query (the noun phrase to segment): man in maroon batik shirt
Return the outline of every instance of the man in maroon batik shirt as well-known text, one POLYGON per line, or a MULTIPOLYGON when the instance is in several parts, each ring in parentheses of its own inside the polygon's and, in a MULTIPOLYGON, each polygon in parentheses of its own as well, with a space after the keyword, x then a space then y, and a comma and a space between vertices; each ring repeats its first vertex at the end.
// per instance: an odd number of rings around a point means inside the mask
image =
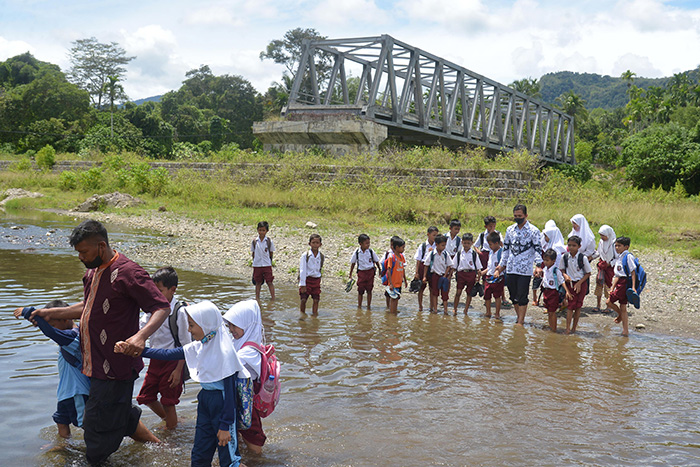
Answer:
POLYGON ((99 464, 117 450, 124 436, 129 436, 138 441, 159 441, 140 421, 141 410, 132 404, 133 384, 144 365, 140 357, 147 339, 169 315, 170 305, 142 267, 110 248, 106 229, 98 221, 86 220, 74 229, 69 238, 70 243, 79 254, 79 258, 88 269, 83 278, 84 301, 70 307, 36 310, 35 314, 45 317, 80 319, 80 332, 83 372, 91 381, 90 397, 86 404, 83 425, 87 459, 90 464, 99 464), (139 330, 139 313, 141 309, 153 315, 145 326, 139 330), (130 345, 125 354, 114 353, 114 344, 119 341, 125 341, 130 345))

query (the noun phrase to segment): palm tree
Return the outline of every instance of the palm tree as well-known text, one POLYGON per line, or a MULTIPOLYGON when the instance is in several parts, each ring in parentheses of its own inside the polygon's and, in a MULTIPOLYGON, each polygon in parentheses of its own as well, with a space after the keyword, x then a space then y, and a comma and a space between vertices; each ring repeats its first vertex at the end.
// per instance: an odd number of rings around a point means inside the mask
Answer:
MULTIPOLYGON (((621 75, 621 79, 625 82, 627 83, 627 93, 630 94, 630 90, 634 80, 637 75, 635 74, 637 73, 631 72, 628 68, 628 70, 622 73, 621 75)), ((630 95, 630 99, 631 101, 631 97, 630 95)))
POLYGON ((114 137, 113 130, 113 112, 114 104, 115 100, 125 97, 123 85, 117 84, 119 80, 119 76, 110 75, 107 82, 103 86, 103 93, 107 94, 110 104, 110 125, 111 137, 114 137))
POLYGON ((556 99, 559 104, 559 107, 566 113, 573 116, 575 118, 579 118, 584 121, 588 118, 588 113, 585 107, 586 101, 572 90, 567 91, 569 92, 564 93, 556 99))

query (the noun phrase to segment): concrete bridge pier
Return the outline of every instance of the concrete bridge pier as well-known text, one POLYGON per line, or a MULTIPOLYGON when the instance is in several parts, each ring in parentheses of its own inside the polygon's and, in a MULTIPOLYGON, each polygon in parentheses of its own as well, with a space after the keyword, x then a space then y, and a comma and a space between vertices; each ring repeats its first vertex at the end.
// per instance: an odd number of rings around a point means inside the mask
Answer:
POLYGON ((386 126, 367 120, 355 117, 349 118, 337 118, 317 120, 294 120, 255 122, 253 126, 253 133, 263 144, 264 150, 281 152, 290 151, 300 152, 313 147, 322 149, 337 155, 356 154, 367 152, 376 152, 380 144, 387 138, 388 130, 386 126))

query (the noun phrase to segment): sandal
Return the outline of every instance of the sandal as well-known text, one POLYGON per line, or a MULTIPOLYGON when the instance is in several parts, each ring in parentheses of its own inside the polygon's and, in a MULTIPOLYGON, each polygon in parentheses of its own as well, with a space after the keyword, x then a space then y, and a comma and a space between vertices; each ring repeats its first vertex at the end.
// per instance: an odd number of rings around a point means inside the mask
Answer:
POLYGON ((596 307, 592 309, 592 312, 595 313, 600 313, 603 311, 600 308, 596 307))

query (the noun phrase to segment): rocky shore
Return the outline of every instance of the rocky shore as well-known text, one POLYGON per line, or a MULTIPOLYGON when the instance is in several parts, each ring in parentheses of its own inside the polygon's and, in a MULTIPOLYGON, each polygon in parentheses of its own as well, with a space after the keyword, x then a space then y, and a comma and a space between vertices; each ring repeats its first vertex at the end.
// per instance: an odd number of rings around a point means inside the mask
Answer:
MULTIPOLYGON (((79 218, 92 218, 133 228, 149 229, 164 236, 163 240, 152 244, 143 244, 125 249, 125 254, 138 261, 159 265, 169 265, 190 270, 246 279, 252 274, 250 250, 250 243, 256 234, 256 225, 229 224, 199 221, 165 212, 137 216, 111 213, 81 213, 65 211, 64 214, 79 218)), ((651 333, 696 338, 700 335, 700 261, 687 259, 661 250, 639 252, 633 248, 633 253, 638 256, 648 274, 648 284, 642 295, 642 306, 640 310, 633 309, 630 318, 631 333, 651 333)), ((277 250, 274 256, 276 281, 293 285, 296 279, 300 254, 307 248, 309 234, 316 232, 323 236, 322 250, 327 258, 324 264, 324 285, 340 291, 347 278, 350 257, 357 245, 356 239, 359 232, 338 232, 319 226, 314 228, 301 225, 295 227, 271 225, 270 233, 277 250)), ((387 247, 391 235, 400 235, 407 241, 406 254, 409 264, 407 270, 410 279, 414 269, 412 257, 422 238, 412 238, 408 232, 386 231, 368 232, 372 238, 372 247, 380 256, 387 247)), ((591 293, 586 299, 582 313, 581 324, 589 323, 606 333, 618 333, 620 328, 614 324, 612 315, 592 311, 596 305, 595 296, 591 293)), ((542 308, 530 307, 526 321, 539 325, 546 324, 546 315, 542 308)), ((413 306, 416 301, 412 295, 406 294, 407 300, 402 300, 401 308, 406 309, 413 306)), ((475 300, 475 311, 481 311, 483 307, 481 300, 475 300)), ((512 310, 506 309, 504 315, 513 314, 512 310)))

